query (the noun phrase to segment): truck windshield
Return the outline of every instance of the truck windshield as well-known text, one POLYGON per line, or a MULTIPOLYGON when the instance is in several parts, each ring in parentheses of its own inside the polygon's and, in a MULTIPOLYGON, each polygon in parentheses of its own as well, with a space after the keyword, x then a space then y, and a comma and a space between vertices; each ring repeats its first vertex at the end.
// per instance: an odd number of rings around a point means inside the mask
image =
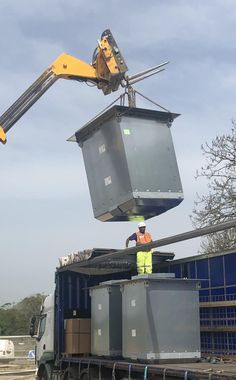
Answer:
POLYGON ((42 337, 45 331, 46 323, 46 315, 42 315, 44 316, 41 316, 39 324, 38 335, 38 336, 39 341, 42 337))

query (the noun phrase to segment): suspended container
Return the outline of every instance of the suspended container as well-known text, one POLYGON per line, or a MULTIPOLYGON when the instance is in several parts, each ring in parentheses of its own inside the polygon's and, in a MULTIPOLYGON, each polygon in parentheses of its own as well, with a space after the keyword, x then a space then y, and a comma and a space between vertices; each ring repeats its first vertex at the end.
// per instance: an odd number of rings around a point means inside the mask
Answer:
POLYGON ((123 106, 114 106, 106 112, 89 122, 75 133, 76 140, 82 150, 95 219, 96 218, 102 221, 127 221, 142 218, 147 219, 159 215, 180 204, 183 199, 183 192, 170 129, 172 122, 179 114, 136 108, 131 108, 123 106))

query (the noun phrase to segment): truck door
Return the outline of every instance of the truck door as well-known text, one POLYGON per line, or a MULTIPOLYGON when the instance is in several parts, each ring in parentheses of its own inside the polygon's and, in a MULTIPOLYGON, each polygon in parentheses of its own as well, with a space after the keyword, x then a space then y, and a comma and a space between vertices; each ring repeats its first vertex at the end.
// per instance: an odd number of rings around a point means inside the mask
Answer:
POLYGON ((37 361, 41 359, 47 347, 46 348, 47 342, 45 341, 47 341, 46 337, 44 334, 46 329, 46 325, 47 315, 45 314, 43 315, 41 315, 39 322, 38 329, 37 340, 36 359, 37 361))

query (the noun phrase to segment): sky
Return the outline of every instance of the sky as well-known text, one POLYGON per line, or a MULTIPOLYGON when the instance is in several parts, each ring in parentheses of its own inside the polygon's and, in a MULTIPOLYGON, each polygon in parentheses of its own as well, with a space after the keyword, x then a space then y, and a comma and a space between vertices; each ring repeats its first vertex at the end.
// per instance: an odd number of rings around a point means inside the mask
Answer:
MULTIPOLYGON (((181 115, 173 124, 171 128, 185 199, 178 207, 147 221, 147 228, 155 240, 184 232, 193 229, 190 219, 197 193, 206 193, 206 183, 202 180, 195 181, 196 170, 204 163, 200 145, 230 131, 232 119, 236 117, 235 105, 236 91, 235 47, 236 3, 232 0, 199 0, 137 1, 111 0, 107 2, 71 0, 23 0, 19 1, 1 0, 0 5, 0 48, 1 52, 0 69, 0 115, 8 108, 60 54, 65 52, 89 63, 99 38, 105 29, 110 28, 129 68, 130 75, 166 61, 171 61, 165 71, 134 86, 140 92, 166 108, 181 115)), ((79 250, 98 247, 123 249, 127 237, 137 230, 136 222, 104 223, 94 218, 81 149, 74 143, 66 142, 67 138, 118 97, 123 90, 107 96, 97 89, 78 82, 59 79, 43 96, 15 125, 9 132, 7 144, 0 146, 1 170, 0 267, 0 306, 6 302, 17 302, 27 296, 37 293, 47 294, 53 291, 55 269, 58 265, 58 258, 79 250)), ((174 252, 177 259, 198 254, 200 239, 195 239, 165 247, 162 251, 174 252)), ((154 108, 151 104, 138 97, 137 107, 154 108)))

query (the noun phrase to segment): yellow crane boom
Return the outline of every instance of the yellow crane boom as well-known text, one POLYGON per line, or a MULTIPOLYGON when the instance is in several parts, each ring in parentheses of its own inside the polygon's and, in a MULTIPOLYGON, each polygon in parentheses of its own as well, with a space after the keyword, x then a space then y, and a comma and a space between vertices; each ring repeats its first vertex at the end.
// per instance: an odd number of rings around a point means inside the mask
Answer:
POLYGON ((97 88, 102 90, 105 95, 117 90, 125 76, 125 73, 128 69, 117 45, 110 30, 106 29, 103 33, 94 54, 92 65, 67 54, 61 54, 43 73, 4 113, 0 116, 0 141, 6 144, 6 134, 10 129, 35 102, 54 84, 57 79, 61 78, 86 82, 92 82, 97 85, 97 88))

